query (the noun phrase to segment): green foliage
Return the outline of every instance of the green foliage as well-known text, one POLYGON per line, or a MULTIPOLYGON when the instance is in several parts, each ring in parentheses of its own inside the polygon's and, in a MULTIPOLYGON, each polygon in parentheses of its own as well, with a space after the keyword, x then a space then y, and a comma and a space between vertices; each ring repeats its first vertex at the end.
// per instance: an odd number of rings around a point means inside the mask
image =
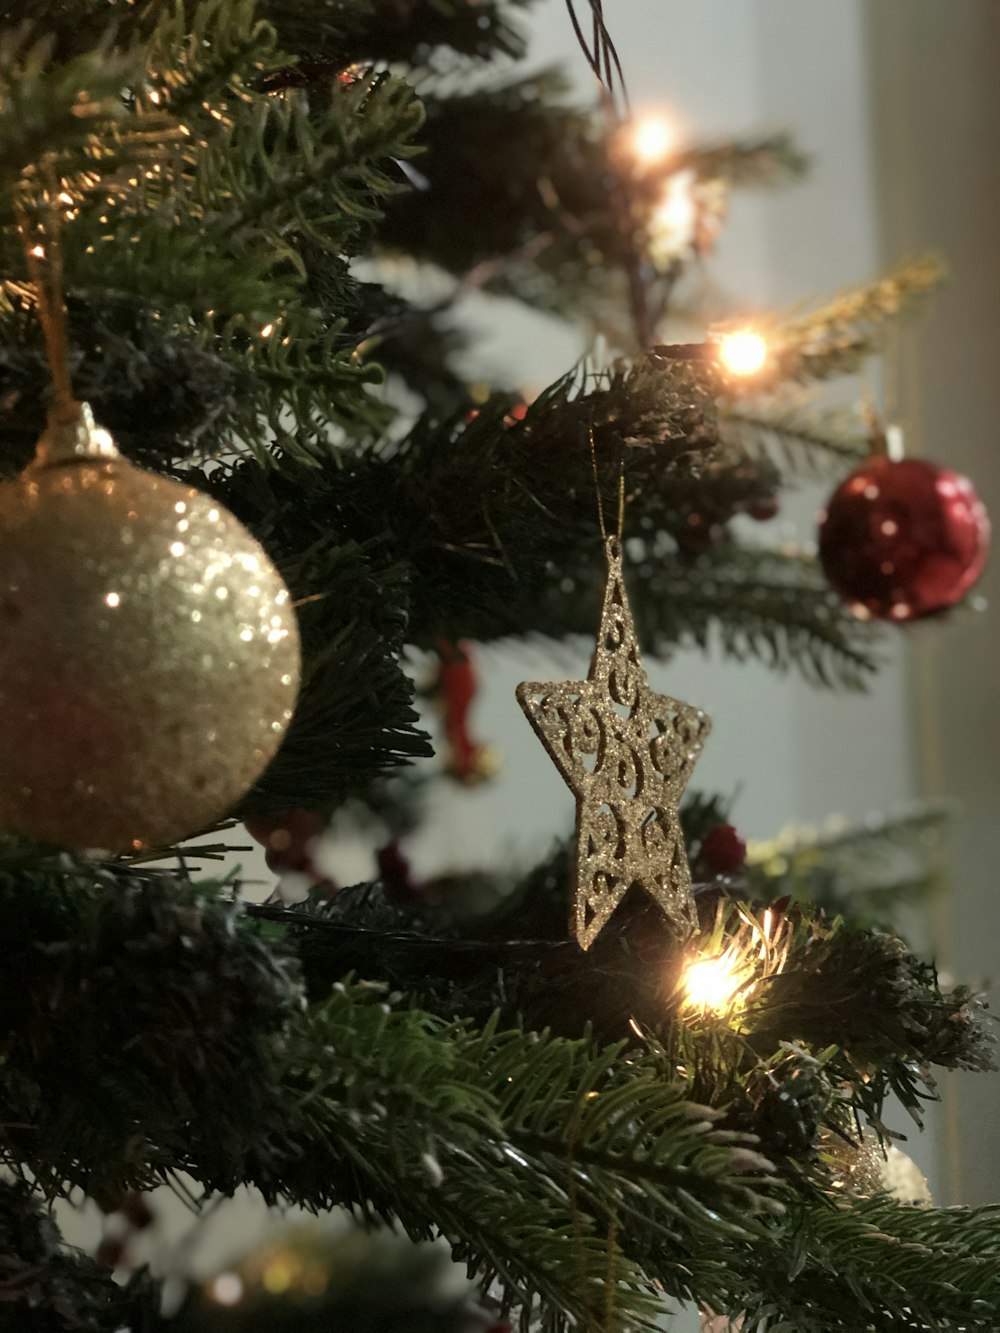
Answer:
MULTIPOLYGON (((316 904, 311 913, 250 909, 256 914, 285 921, 300 956, 311 995, 321 996, 348 970, 384 979, 443 1013, 462 1012, 487 1017, 495 1008, 535 1029, 549 1028, 572 1037, 592 1029, 607 1042, 627 1038, 638 1030, 655 1033, 675 1066, 693 1070, 692 1096, 715 1105, 746 1101, 746 1127, 767 1141, 769 1105, 762 1102, 763 1123, 754 1109, 768 1081, 762 1071, 790 1045, 823 1054, 816 1068, 826 1087, 823 1111, 838 1097, 878 1123, 891 1090, 917 1119, 921 1100, 933 1096, 932 1067, 983 1069, 992 1067, 993 1051, 981 1003, 966 987, 940 992, 934 969, 911 954, 896 937, 848 927, 814 912, 794 910, 784 967, 757 985, 732 1021, 739 1040, 730 1040, 714 1015, 700 1019, 684 1013, 683 970, 691 951, 674 940, 658 912, 643 900, 632 902, 585 956, 563 940, 568 861, 562 854, 527 878, 523 887, 490 918, 442 930, 431 911, 415 920, 401 909, 388 914, 362 889, 347 890, 332 904, 316 904)), ((722 952, 739 921, 728 912, 715 919, 716 892, 707 885, 701 894, 704 934, 698 946, 707 957, 722 952)), ((802 1076, 803 1095, 813 1098, 817 1088, 802 1076)))
POLYGON ((738 187, 780 186, 802 176, 808 168, 808 161, 788 134, 779 134, 745 140, 730 140, 716 144, 698 145, 681 150, 670 161, 670 169, 674 171, 691 170, 700 181, 721 182, 738 187))
POLYGON ((666 653, 676 643, 712 649, 741 661, 757 658, 782 672, 794 666, 813 684, 861 689, 878 665, 878 632, 850 616, 829 588, 814 557, 724 543, 691 560, 669 556, 647 560, 637 567, 631 580, 641 592, 633 608, 641 640, 655 653, 666 653))
POLYGON ((283 1113, 275 1084, 281 1032, 300 1001, 292 962, 257 939, 233 932, 234 907, 206 899, 182 878, 152 872, 138 876, 5 848, 0 878, 0 905, 5 921, 0 972, 0 1048, 3 1064, 0 1158, 14 1171, 27 1170, 49 1197, 76 1186, 108 1205, 125 1189, 145 1187, 204 1159, 226 1164, 217 1184, 230 1190, 239 1182, 241 1156, 266 1122, 283 1113))
POLYGON ((756 400, 737 397, 720 409, 720 431, 726 440, 753 457, 762 454, 773 459, 790 475, 822 476, 860 464, 868 454, 869 442, 857 412, 818 406, 798 393, 756 400))
POLYGON ((912 900, 941 887, 949 809, 939 804, 922 804, 887 818, 874 815, 860 825, 834 825, 818 830, 793 830, 775 840, 755 846, 746 872, 750 893, 765 903, 786 895, 833 913, 844 914, 857 923, 881 922, 902 901, 912 900))
POLYGON ((800 1040, 812 1050, 835 1046, 848 1057, 848 1070, 839 1056, 834 1059, 830 1077, 844 1076, 858 1108, 877 1122, 888 1093, 892 1090, 919 1123, 921 1101, 933 1091, 929 1065, 983 1070, 993 1067, 992 1036, 982 1021, 982 1004, 966 986, 940 993, 934 968, 914 958, 897 938, 872 932, 837 929, 836 924, 827 930, 816 929, 788 961, 748 1002, 747 1030, 755 1047, 766 1050, 786 1039, 800 1040))
POLYGON ((427 119, 422 141, 425 150, 417 163, 422 188, 388 204, 377 238, 382 249, 408 254, 496 292, 514 294, 534 305, 566 312, 605 298, 628 253, 606 185, 607 148, 589 116, 566 104, 563 80, 549 72, 457 95, 425 97, 427 119))
MULTIPOLYGON (((446 95, 424 94, 427 117, 419 163, 420 190, 387 202, 386 216, 378 231, 379 247, 434 264, 461 279, 464 285, 513 296, 541 309, 589 319, 608 332, 627 303, 627 275, 636 258, 636 229, 650 230, 666 177, 687 172, 698 182, 712 182, 716 189, 771 185, 800 175, 804 161, 786 136, 692 147, 651 171, 639 171, 618 144, 598 128, 592 115, 569 103, 565 83, 557 72, 546 71, 458 94, 448 85, 446 95), (632 225, 623 224, 622 208, 626 184, 633 213, 632 225)), ((652 309, 661 285, 669 289, 677 274, 659 274, 647 263, 642 278, 652 309)), ((632 348, 633 331, 615 341, 632 348)))
POLYGON ((306 549, 287 551, 265 534, 298 605, 303 657, 303 677, 296 713, 286 739, 270 765, 241 803, 240 814, 277 814, 292 808, 321 808, 336 805, 384 770, 431 753, 413 707, 413 687, 399 660, 408 625, 404 609, 408 593, 405 570, 375 561, 353 544, 318 536, 306 549))
POLYGON ((313 586, 296 589, 305 596, 334 580, 340 543, 360 543, 376 564, 382 559, 406 569, 407 641, 422 646, 471 635, 481 640, 536 633, 559 637, 592 631, 603 578, 597 492, 599 487, 608 524, 614 523, 620 478, 630 499, 627 530, 636 558, 628 570, 640 632, 649 650, 664 654, 681 643, 714 644, 739 659, 757 655, 779 667, 797 666, 812 678, 857 687, 874 666, 872 629, 851 618, 825 586, 814 560, 721 544, 696 558, 679 552, 695 512, 718 525, 775 484, 773 466, 726 454, 710 435, 694 435, 694 425, 711 411, 707 383, 681 363, 652 360, 615 372, 581 393, 571 378, 551 387, 517 421, 509 418, 510 395, 494 395, 470 421, 464 408, 447 419, 427 415, 395 446, 358 457, 336 456, 311 468, 288 458, 277 469, 250 460, 196 479, 229 506, 285 564, 308 552, 313 586))
POLYGON ((730 1304, 729 1310, 746 1310, 746 1333, 878 1333, 892 1329, 904 1333, 950 1333, 954 1330, 986 1333, 996 1327, 996 1311, 1000 1302, 1000 1258, 997 1251, 998 1209, 929 1209, 899 1204, 880 1197, 848 1207, 808 1206, 776 1233, 770 1257, 759 1256, 752 1272, 744 1268, 745 1297, 730 1304))
MULTIPOLYGON (((252 2, 200 4, 189 22, 183 9, 164 5, 147 44, 109 60, 80 56, 65 66, 46 66, 44 48, 10 49, 8 79, 14 108, 6 140, 0 122, 0 158, 22 175, 18 187, 31 217, 50 230, 58 192, 73 203, 62 231, 68 294, 88 313, 130 300, 136 322, 158 321, 168 335, 189 340, 194 327, 205 353, 223 358, 239 390, 190 427, 202 450, 221 451, 239 441, 261 450, 276 436, 285 452, 327 451, 330 428, 366 433, 387 419, 369 396, 379 372, 359 363, 337 320, 308 301, 303 246, 345 259, 378 215, 378 200, 399 186, 396 162, 409 154, 422 114, 410 88, 389 76, 329 85, 325 93, 254 96, 248 84, 279 57, 272 29, 257 21, 252 2), (25 156, 41 142, 47 146, 39 162, 25 156), (73 122, 74 138, 62 134, 60 116, 73 122), (30 140, 18 140, 36 122, 39 127, 30 140), (121 87, 143 84, 123 100, 121 87)), ((6 302, 0 299, 0 352, 15 360, 26 339, 39 345, 23 315, 34 303, 24 279, 20 239, 10 225, 0 231, 0 253, 7 273, 6 302)), ((77 378, 113 392, 132 367, 110 366, 103 344, 82 339, 88 366, 77 378)), ((21 355, 19 396, 37 403, 45 380, 36 354, 32 381, 21 355)), ((191 445, 182 437, 164 456, 177 457, 191 445)), ((107 396, 98 392, 93 405, 100 415, 107 396)))
MULTIPOLYGON (((774 1194, 766 1162, 749 1149, 746 1137, 715 1133, 716 1111, 692 1106, 655 1056, 511 1030, 477 1029, 384 1002, 383 987, 339 987, 309 1013, 300 1012, 288 965, 253 935, 233 927, 232 908, 197 901, 183 881, 155 872, 109 875, 81 864, 34 873, 18 936, 5 935, 2 973, 7 993, 0 1008, 5 1066, 2 1149, 5 1161, 53 1192, 79 1185, 112 1206, 126 1188, 145 1188, 184 1169, 209 1190, 231 1191, 239 1180, 258 1185, 266 1195, 320 1208, 343 1202, 401 1222, 418 1238, 442 1231, 482 1277, 495 1277, 525 1313, 543 1296, 552 1329, 603 1301, 605 1280, 620 1282, 623 1307, 645 1319, 656 1305, 637 1265, 607 1248, 609 1218, 639 1213, 674 1249, 675 1281, 687 1283, 682 1256, 707 1241, 721 1218, 734 1234, 750 1234, 748 1216, 774 1194), (127 958, 126 976, 113 964, 127 958)), ((13 886, 15 866, 32 864, 12 854, 7 872, 13 886)))
MULTIPOLYGON (((986 1057, 975 1008, 967 994, 940 995, 932 975, 891 940, 815 920, 798 922, 784 969, 752 995, 735 1023, 680 1015, 669 979, 681 958, 649 914, 627 915, 628 929, 583 954, 558 940, 538 946, 360 931, 345 922, 342 899, 328 917, 284 913, 308 967, 304 938, 342 932, 340 965, 350 962, 348 935, 367 934, 369 972, 421 992, 441 1016, 389 1000, 384 984, 336 984, 306 1012, 286 956, 222 904, 199 896, 178 876, 40 859, 30 848, 9 847, 4 880, 19 900, 2 948, 3 1155, 54 1193, 79 1184, 113 1207, 124 1189, 149 1186, 184 1169, 209 1192, 254 1183, 267 1197, 321 1209, 339 1203, 402 1225, 416 1239, 443 1233, 483 1286, 496 1282, 527 1328, 534 1312, 543 1327, 650 1328, 659 1302, 651 1281, 675 1297, 695 1296, 725 1309, 772 1293, 753 1272, 762 1254, 822 1265, 837 1236, 798 1230, 822 1176, 808 1164, 815 1123, 842 1108, 845 1088, 871 1114, 888 1085, 904 1091, 925 1064, 982 1066, 986 1057), (475 1027, 449 1017, 463 988, 466 1013, 489 998, 472 987, 474 968, 507 1006, 524 1010, 534 1031, 492 1018, 475 1027), (617 1002, 623 1041, 589 1036, 579 997, 606 1030, 617 1002), (539 1032, 544 1014, 570 1035, 539 1032), (783 1183, 755 1144, 782 1165, 783 1183)), ((962 1215, 943 1214, 948 1243, 964 1226, 962 1215)), ((941 1314, 943 1293, 928 1290, 929 1308, 941 1314)), ((782 1310, 803 1298, 794 1286, 782 1310)))
POLYGON ((69 177, 75 187, 98 184, 110 173, 161 157, 180 132, 161 114, 152 114, 142 128, 121 101, 121 88, 139 79, 141 66, 136 53, 119 53, 100 46, 60 65, 51 63, 53 40, 41 27, 36 41, 29 27, 5 32, 0 40, 0 182, 4 189, 1 217, 9 229, 15 192, 23 184, 36 191, 45 185, 40 168, 58 178, 69 177))
POLYGON ((787 383, 813 383, 856 372, 866 359, 882 349, 887 332, 895 320, 920 308, 930 294, 939 289, 947 273, 940 259, 931 254, 902 264, 888 274, 864 286, 841 293, 823 305, 784 317, 775 316, 760 325, 768 335, 770 346, 769 368, 741 385, 730 384, 733 396, 771 391, 787 383))
MULTIPOLYGON (((199 452, 221 418, 233 413, 242 380, 231 363, 191 330, 163 324, 139 299, 122 293, 89 301, 73 298, 69 307, 69 325, 74 348, 71 363, 75 388, 81 399, 90 402, 123 451, 141 465, 162 467, 164 460, 199 452)), ((30 460, 46 422, 47 371, 32 312, 22 310, 5 324, 12 339, 0 348, 0 436, 3 470, 10 475, 20 471, 30 460)))
MULTIPOLYGON (((526 0, 436 0, 429 15, 416 0, 346 0, 333 6, 324 0, 261 0, 257 12, 276 29, 282 49, 300 59, 300 67, 322 66, 324 73, 357 62, 422 60, 438 48, 447 48, 459 55, 483 59, 500 54, 518 56, 523 50, 515 12, 526 0)), ((149 0, 141 6, 126 0, 1 0, 0 21, 11 26, 29 19, 41 30, 53 32, 60 60, 79 50, 90 50, 110 28, 130 40, 146 37, 164 15, 176 11, 174 0, 149 0)), ((199 23, 199 10, 208 7, 205 0, 194 0, 185 32, 199 23)))
MULTIPOLYGON (((737 1234, 747 1234, 753 1210, 765 1206, 770 1189, 765 1160, 713 1131, 714 1112, 690 1106, 655 1060, 619 1059, 621 1050, 496 1030, 489 1024, 480 1034, 378 1005, 359 1008, 358 995, 337 990, 315 1013, 297 1066, 293 1050, 290 1080, 307 1079, 310 1152, 280 1166, 281 1189, 319 1203, 349 1200, 399 1218, 413 1236, 430 1236, 435 1225, 452 1239, 453 1252, 487 1280, 496 1280, 526 1319, 537 1295, 544 1300, 543 1328, 559 1329, 572 1317, 586 1325, 605 1306, 607 1282, 615 1283, 622 1308, 643 1328, 658 1305, 636 1265, 607 1244, 612 1218, 639 1215, 675 1256, 725 1218, 737 1234)), ((687 1284, 682 1264, 675 1258, 674 1281, 687 1284)))

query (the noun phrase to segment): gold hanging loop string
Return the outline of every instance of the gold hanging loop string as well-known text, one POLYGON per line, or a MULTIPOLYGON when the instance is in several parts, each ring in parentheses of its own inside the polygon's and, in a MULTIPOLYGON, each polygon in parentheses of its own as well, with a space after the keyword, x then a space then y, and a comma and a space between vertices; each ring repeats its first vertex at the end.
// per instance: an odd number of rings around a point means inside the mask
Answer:
POLYGON ((35 290, 39 321, 41 326, 52 383, 54 400, 50 416, 55 425, 70 426, 79 419, 80 406, 73 396, 69 364, 69 347, 61 239, 61 219, 55 202, 56 184, 54 178, 47 181, 44 195, 46 215, 44 226, 33 228, 22 206, 16 206, 16 223, 23 246, 29 277, 35 290))
POLYGON ((890 321, 886 336, 885 348, 883 356, 883 394, 884 412, 887 419, 892 420, 898 416, 900 411, 900 387, 903 344, 903 332, 898 322, 890 321))
POLYGON ((596 445, 592 417, 588 426, 588 434, 597 506, 598 520, 602 541, 606 546, 608 537, 605 520, 603 499, 596 453, 596 445))
POLYGON ((883 418, 875 407, 870 393, 866 393, 860 410, 869 433, 869 449, 872 457, 883 457, 895 462, 901 461, 905 456, 904 432, 902 426, 897 422, 883 418))
MULTIPOLYGON (((599 527, 605 548, 608 542, 608 534, 605 517, 602 491, 596 453, 596 445, 592 419, 588 427, 588 433, 597 507, 599 527)), ((622 453, 619 469, 617 517, 617 538, 620 544, 623 537, 626 498, 625 483, 624 453, 622 453)))

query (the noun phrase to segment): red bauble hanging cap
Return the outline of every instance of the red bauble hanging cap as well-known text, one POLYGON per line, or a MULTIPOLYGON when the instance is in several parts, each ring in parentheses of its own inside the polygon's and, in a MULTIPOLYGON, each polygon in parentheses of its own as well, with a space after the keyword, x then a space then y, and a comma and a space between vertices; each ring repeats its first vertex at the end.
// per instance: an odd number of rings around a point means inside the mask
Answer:
POLYGON ((989 548, 990 524, 987 512, 968 478, 920 459, 903 458, 899 428, 873 427, 872 456, 836 489, 819 524, 819 557, 829 582, 859 616, 907 621, 940 612, 959 603, 982 574, 989 548))

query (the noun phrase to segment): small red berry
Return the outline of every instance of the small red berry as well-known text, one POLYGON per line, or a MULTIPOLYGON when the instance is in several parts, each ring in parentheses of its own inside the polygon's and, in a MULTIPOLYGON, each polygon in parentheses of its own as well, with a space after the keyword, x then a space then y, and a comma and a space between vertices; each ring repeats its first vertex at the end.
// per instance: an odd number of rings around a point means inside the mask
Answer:
POLYGON ((735 827, 729 824, 721 824, 710 830, 703 839, 701 849, 701 860, 709 870, 716 874, 731 874, 741 869, 746 863, 746 843, 739 835, 735 827))
POLYGON ((124 1196, 119 1210, 135 1230, 143 1230, 151 1226, 155 1220, 155 1215, 145 1195, 137 1192, 130 1192, 124 1196))
POLYGON ((763 522, 769 521, 776 517, 780 510, 780 502, 776 495, 758 497, 747 504, 745 511, 749 517, 756 521, 763 522))
POLYGON ((413 876, 409 860, 402 851, 398 841, 393 840, 377 852, 377 860, 380 880, 387 894, 392 900, 403 903, 414 902, 420 899, 420 888, 413 876))

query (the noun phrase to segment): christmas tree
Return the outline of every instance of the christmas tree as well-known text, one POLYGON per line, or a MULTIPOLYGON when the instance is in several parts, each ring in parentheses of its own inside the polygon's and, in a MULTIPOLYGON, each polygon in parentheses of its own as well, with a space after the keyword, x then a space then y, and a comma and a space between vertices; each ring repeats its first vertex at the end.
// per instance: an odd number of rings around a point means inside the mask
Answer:
POLYGON ((1 1313, 10 1330, 548 1330, 650 1330, 680 1300, 747 1330, 994 1330, 1000 1320, 1000 1212, 931 1206, 890 1143, 882 1112, 891 1093, 918 1119, 938 1069, 988 1069, 993 1059, 981 1004, 882 928, 890 897, 933 879, 938 810, 747 854, 723 797, 697 790, 695 764, 710 724, 698 707, 651 691, 642 661, 691 643, 801 674, 825 689, 862 687, 877 667, 882 621, 920 617, 959 602, 983 564, 988 525, 964 478, 893 456, 881 422, 807 396, 879 352, 885 328, 938 283, 939 264, 926 259, 793 315, 707 330, 693 281, 736 187, 780 184, 804 165, 785 137, 677 148, 622 112, 622 78, 599 2, 566 18, 598 76, 594 107, 575 106, 555 74, 525 74, 517 0, 11 0, 0 6, 0 528, 0 708, 5 740, 0 809, 1 1313), (429 772, 470 783, 488 775, 489 757, 469 732, 476 644, 541 636, 579 648, 581 635, 597 642, 589 677, 522 685, 520 704, 577 799, 577 831, 538 866, 489 866, 417 884, 400 840, 421 818, 429 772), (179 1290, 129 1256, 152 1219, 145 1193, 168 1184, 198 1212, 247 1185, 275 1204, 350 1211, 351 1230, 298 1230, 204 1283, 179 1290), (467 384, 452 309, 470 291, 502 295, 599 333, 604 350, 525 402, 517 386, 467 384), (816 555, 767 545, 741 520, 773 516, 781 486, 806 471, 839 483, 816 555), (314 862, 314 840, 333 818, 384 831, 377 882, 339 887, 314 862), (248 903, 218 861, 247 844, 244 827, 310 888, 301 902, 248 903), (113 1220, 96 1259, 61 1243, 47 1205, 86 1196, 113 1220), (435 769, 414 693, 413 653, 436 659, 446 761, 435 769), (439 295, 421 301, 402 277, 430 269, 439 295), (471 1280, 458 1291, 441 1254, 441 1240, 471 1280))

